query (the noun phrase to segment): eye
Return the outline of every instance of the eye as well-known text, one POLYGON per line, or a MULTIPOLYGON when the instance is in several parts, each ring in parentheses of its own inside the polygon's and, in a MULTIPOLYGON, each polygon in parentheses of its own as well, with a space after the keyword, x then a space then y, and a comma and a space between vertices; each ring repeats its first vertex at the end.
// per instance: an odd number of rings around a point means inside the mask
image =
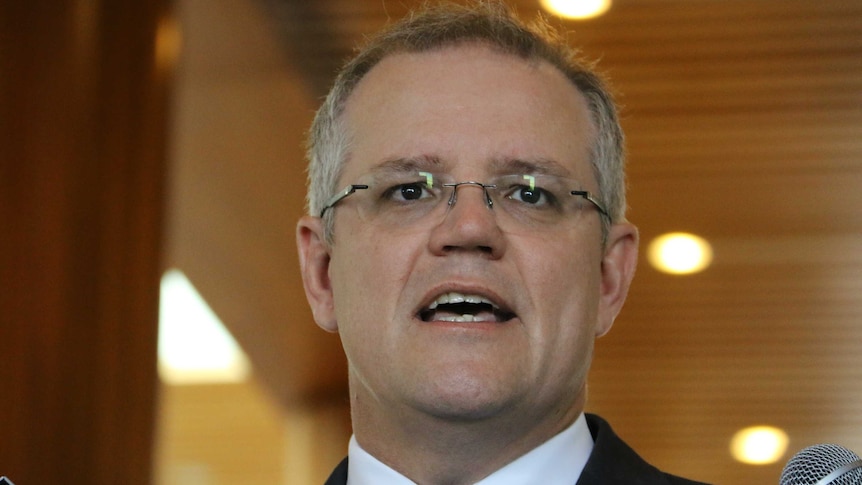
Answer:
POLYGON ((414 201, 426 198, 432 195, 428 189, 426 184, 421 182, 414 182, 412 183, 400 184, 393 186, 384 193, 384 199, 400 202, 414 201))
POLYGON ((525 186, 523 186, 516 189, 510 197, 529 204, 537 204, 542 201, 542 196, 541 189, 531 189, 525 186))
POLYGON ((511 187, 507 193, 507 198, 528 205, 536 207, 542 207, 555 204, 554 196, 547 191, 539 187, 532 187, 525 185, 516 185, 511 187))

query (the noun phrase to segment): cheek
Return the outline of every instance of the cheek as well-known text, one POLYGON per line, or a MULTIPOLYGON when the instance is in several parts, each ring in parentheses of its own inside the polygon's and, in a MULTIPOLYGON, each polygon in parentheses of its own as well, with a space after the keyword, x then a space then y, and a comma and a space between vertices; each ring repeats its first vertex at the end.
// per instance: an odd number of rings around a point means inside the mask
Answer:
POLYGON ((364 227, 351 227, 355 232, 345 231, 333 249, 330 271, 334 301, 340 328, 371 319, 377 324, 381 321, 388 321, 393 318, 401 295, 401 291, 409 275, 416 243, 405 238, 400 238, 398 244, 391 244, 379 231, 364 227))
POLYGON ((348 360, 352 366, 357 364, 364 368, 364 362, 372 362, 376 353, 373 344, 383 331, 381 325, 387 312, 381 300, 384 290, 380 288, 381 275, 369 262, 371 258, 367 257, 367 251, 360 249, 353 244, 344 244, 343 240, 335 243, 344 245, 334 252, 330 272, 332 284, 333 300, 338 327, 339 337, 348 360))
POLYGON ((563 294, 569 294, 581 297, 585 289, 592 284, 599 285, 600 259, 599 252, 583 241, 573 241, 573 238, 559 238, 562 240, 552 245, 546 241, 537 243, 523 249, 522 266, 521 271, 531 286, 542 287, 547 290, 563 294))
POLYGON ((524 259, 527 263, 521 270, 525 282, 525 286, 544 321, 543 330, 549 345, 561 344, 569 347, 582 344, 580 340, 593 337, 597 316, 597 311, 601 282, 601 274, 598 251, 583 243, 552 246, 545 244, 541 252, 537 251, 530 252, 524 259))
POLYGON ((389 244, 386 238, 373 231, 349 233, 337 242, 330 268, 334 303, 340 338, 353 376, 369 384, 384 382, 391 366, 381 365, 382 356, 395 356, 404 326, 403 318, 406 306, 402 303, 403 291, 411 269, 411 249, 416 247, 414 242, 400 238, 398 244, 389 244))

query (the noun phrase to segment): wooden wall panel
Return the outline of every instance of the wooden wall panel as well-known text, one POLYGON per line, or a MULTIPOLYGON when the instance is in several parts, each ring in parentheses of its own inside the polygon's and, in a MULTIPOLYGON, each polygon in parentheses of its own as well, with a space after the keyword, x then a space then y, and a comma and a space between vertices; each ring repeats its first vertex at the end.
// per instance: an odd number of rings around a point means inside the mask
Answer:
POLYGON ((0 3, 0 162, 0 356, 0 474, 24 484, 149 484, 156 384, 156 334, 165 142, 167 84, 170 65, 156 62, 156 38, 161 19, 166 19, 168 1, 104 2, 77 0, 36 1, 0 3))

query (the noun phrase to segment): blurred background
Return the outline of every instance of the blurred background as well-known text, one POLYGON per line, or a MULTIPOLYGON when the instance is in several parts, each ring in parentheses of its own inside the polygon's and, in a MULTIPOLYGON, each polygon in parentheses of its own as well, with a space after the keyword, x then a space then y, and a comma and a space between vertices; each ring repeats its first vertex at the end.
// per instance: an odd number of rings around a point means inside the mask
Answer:
MULTIPOLYGON (((316 328, 307 306, 298 273, 293 227, 305 204, 304 134, 334 72, 359 41, 421 2, 409 0, 188 0, 115 3, 79 0, 34 0, 0 5, 0 156, 0 277, 0 352, 0 473, 19 483, 320 484, 345 454, 350 429, 345 362, 337 337, 316 328), (207 321, 184 333, 168 326, 207 321), (214 357, 220 370, 194 367, 214 357)), ((587 410, 601 414, 649 461, 676 474, 720 484, 776 484, 783 465, 798 449, 829 441, 862 452, 862 130, 862 3, 857 0, 616 0, 605 14, 585 21, 548 17, 571 32, 568 39, 599 64, 619 95, 629 152, 629 218, 641 228, 642 260, 626 306, 611 333, 598 342, 587 410), (688 274, 667 273, 646 257, 655 238, 670 232, 692 233, 707 243, 705 266, 688 274), (741 429, 768 426, 743 456, 731 453, 741 429)), ((544 11, 538 0, 509 1, 526 18, 544 11)))

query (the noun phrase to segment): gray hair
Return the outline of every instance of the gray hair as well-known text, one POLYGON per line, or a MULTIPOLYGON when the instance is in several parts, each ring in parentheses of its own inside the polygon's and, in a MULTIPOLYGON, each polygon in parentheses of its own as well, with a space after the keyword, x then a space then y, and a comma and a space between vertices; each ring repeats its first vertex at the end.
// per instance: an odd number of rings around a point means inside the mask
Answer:
MULTIPOLYGON (((483 44, 501 52, 527 60, 548 62, 562 72, 586 99, 597 134, 591 149, 591 161, 599 189, 599 196, 608 211, 610 221, 603 219, 603 235, 607 234, 610 223, 625 220, 625 165, 624 139, 613 97, 602 78, 594 71, 593 65, 581 59, 578 52, 566 44, 561 35, 539 17, 533 25, 527 25, 517 17, 511 9, 500 2, 484 0, 465 5, 447 4, 428 6, 393 24, 371 39, 340 71, 329 94, 316 114, 310 130, 307 147, 309 187, 307 205, 310 215, 319 215, 327 199, 339 189, 336 185, 349 155, 349 138, 341 116, 350 95, 366 74, 384 58, 393 54, 424 52, 469 43, 483 44)), ((325 213, 326 240, 332 244, 332 211, 325 213)))

